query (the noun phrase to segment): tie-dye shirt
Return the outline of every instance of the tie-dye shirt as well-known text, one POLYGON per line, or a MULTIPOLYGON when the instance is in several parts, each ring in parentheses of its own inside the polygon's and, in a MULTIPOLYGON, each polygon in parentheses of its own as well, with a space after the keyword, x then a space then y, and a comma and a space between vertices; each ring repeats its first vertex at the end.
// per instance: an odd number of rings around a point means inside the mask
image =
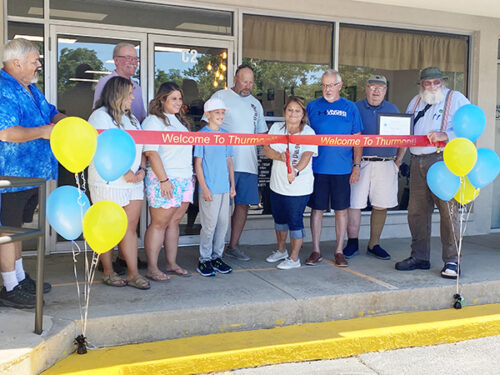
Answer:
MULTIPOLYGON (((29 85, 31 94, 15 79, 2 69, 0 73, 0 130, 19 125, 25 127, 37 127, 51 123, 51 119, 58 113, 56 107, 48 103, 43 94, 33 83, 29 85)), ((57 161, 51 150, 49 140, 43 139, 36 139, 20 143, 0 141, 0 175, 11 176, 38 177, 45 178, 46 180, 57 179, 58 167, 57 161)), ((19 188, 2 189, 0 193, 25 190, 31 187, 21 187, 19 188)))

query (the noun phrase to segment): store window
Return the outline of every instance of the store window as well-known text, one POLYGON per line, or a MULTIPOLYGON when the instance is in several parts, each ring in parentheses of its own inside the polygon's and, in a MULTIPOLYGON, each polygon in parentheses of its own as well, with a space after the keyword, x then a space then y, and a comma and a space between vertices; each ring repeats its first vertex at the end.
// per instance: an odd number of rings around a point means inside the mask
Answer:
MULTIPOLYGON (((353 101, 357 101, 365 98, 365 87, 368 77, 374 73, 386 75, 388 81, 387 100, 395 104, 401 112, 405 112, 408 104, 418 91, 419 70, 429 66, 438 66, 449 78, 446 84, 450 88, 467 94, 467 88, 468 36, 440 34, 354 25, 341 24, 339 34, 339 68, 344 84, 341 95, 353 101)), ((407 153, 400 170, 399 183, 398 209, 407 210, 409 195, 409 153, 407 153)))
POLYGON ((233 31, 232 24, 232 12, 166 5, 132 1, 120 0, 50 0, 50 18, 74 21, 78 21, 135 27, 152 28, 188 32, 204 33, 224 35, 232 35, 233 31))
POLYGON ((323 71, 332 65, 333 23, 318 22, 272 17, 245 15, 243 19, 243 62, 255 67, 255 82, 254 95, 261 101, 266 116, 277 117, 283 116, 283 106, 287 97, 291 95, 296 95, 304 98, 306 103, 321 95, 320 78, 323 71))
POLYGON ((31 41, 38 46, 40 54, 40 61, 42 65, 39 75, 39 78, 37 84, 38 87, 43 93, 45 88, 44 81, 44 40, 43 33, 44 29, 42 24, 36 24, 13 22, 8 22, 8 40, 19 38, 23 38, 31 41))
POLYGON ((16 0, 7 0, 7 11, 9 16, 17 16, 39 18, 43 18, 44 14, 44 0, 22 0, 24 1, 16 0))

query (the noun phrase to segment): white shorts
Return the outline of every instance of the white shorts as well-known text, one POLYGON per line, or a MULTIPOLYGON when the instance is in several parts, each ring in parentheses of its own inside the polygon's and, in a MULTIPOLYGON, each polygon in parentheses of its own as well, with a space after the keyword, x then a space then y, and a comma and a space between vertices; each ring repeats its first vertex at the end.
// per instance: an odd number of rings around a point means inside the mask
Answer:
POLYGON ((398 205, 397 197, 398 189, 398 175, 399 169, 393 160, 385 161, 370 161, 362 160, 361 165, 360 178, 358 182, 351 185, 351 189, 350 208, 357 209, 363 209, 367 207, 368 197, 372 206, 384 208, 391 208, 398 205))
POLYGON ((119 188, 96 186, 89 186, 91 197, 92 203, 96 203, 100 201, 107 200, 112 201, 118 204, 123 207, 128 205, 132 200, 143 200, 144 196, 144 186, 142 183, 134 186, 130 188, 119 188))

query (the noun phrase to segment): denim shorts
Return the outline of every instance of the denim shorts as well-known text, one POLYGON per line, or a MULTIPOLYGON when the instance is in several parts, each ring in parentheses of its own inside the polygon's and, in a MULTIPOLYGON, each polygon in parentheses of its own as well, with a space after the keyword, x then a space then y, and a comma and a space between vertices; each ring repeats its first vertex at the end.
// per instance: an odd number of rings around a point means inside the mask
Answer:
POLYGON ((315 174, 314 175, 314 190, 307 205, 313 209, 320 210, 328 210, 331 208, 335 210, 343 210, 350 207, 350 182, 349 184, 350 174, 341 175, 315 174))
POLYGON ((288 196, 279 194, 271 190, 270 197, 272 213, 275 224, 275 229, 278 231, 290 231, 290 237, 296 239, 305 238, 305 231, 303 221, 303 214, 310 195, 296 196, 288 196))
POLYGON ((235 172, 235 185, 236 195, 234 198, 234 204, 258 204, 260 200, 258 192, 258 175, 244 172, 235 172))

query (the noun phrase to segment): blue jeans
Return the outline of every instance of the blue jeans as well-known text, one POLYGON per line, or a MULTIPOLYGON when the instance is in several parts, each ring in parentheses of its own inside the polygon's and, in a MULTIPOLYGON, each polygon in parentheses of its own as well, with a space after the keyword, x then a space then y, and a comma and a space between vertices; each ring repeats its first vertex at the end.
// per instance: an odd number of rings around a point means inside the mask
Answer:
POLYGON ((275 230, 285 232, 290 230, 290 238, 300 239, 305 237, 305 233, 303 221, 303 214, 310 195, 296 196, 288 196, 279 194, 271 190, 270 196, 271 198, 271 206, 273 218, 275 222, 275 230))

